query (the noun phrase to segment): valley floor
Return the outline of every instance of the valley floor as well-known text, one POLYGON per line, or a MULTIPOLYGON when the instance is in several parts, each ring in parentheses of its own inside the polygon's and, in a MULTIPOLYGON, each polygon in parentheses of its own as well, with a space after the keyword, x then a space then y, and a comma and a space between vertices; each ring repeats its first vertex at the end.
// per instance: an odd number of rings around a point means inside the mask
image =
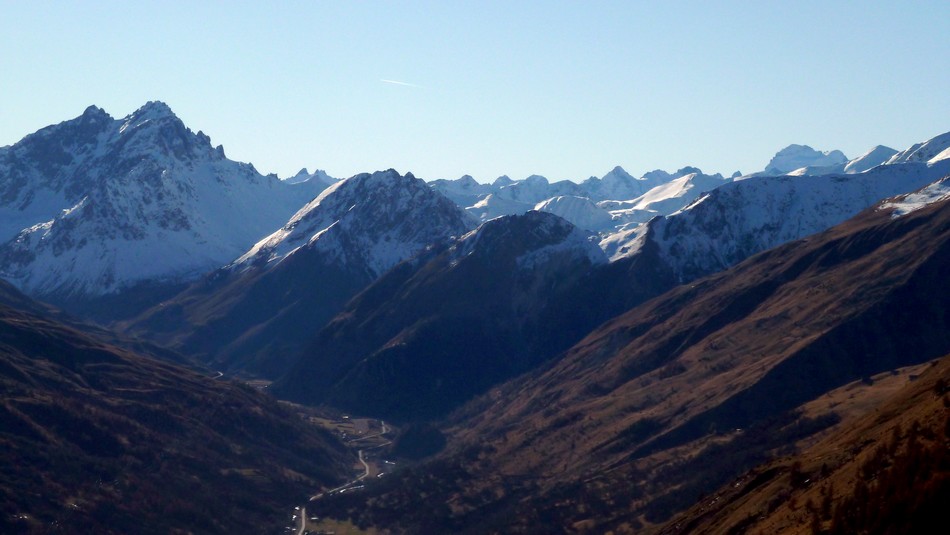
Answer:
MULTIPOLYGON (((300 406, 295 406, 310 424, 317 426, 334 434, 348 447, 356 460, 351 467, 354 474, 354 478, 337 487, 319 492, 310 497, 307 505, 320 500, 326 497, 356 491, 363 488, 366 480, 373 478, 381 478, 396 468, 396 462, 385 457, 382 453, 386 447, 392 444, 392 440, 397 430, 383 420, 368 418, 354 418, 341 414, 337 415, 319 414, 311 409, 300 406)), ((296 506, 291 516, 293 525, 284 527, 284 532, 292 532, 298 535, 310 534, 333 533, 340 535, 350 533, 376 533, 376 529, 363 530, 347 522, 315 516, 308 516, 306 506, 296 506)))

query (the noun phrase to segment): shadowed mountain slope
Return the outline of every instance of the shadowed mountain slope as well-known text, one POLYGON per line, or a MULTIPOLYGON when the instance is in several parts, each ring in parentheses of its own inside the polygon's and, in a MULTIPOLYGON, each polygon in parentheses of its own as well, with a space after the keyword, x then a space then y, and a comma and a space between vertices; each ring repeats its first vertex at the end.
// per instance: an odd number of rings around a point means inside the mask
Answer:
POLYGON ((329 434, 311 427, 271 398, 243 385, 215 379, 113 347, 46 317, 0 304, 0 487, 0 531, 7 533, 162 533, 181 532, 224 533, 266 531, 285 520, 286 508, 317 487, 334 485, 342 479, 338 466, 347 464, 344 450, 329 434))
POLYGON ((545 368, 497 388, 455 414, 447 431, 452 436, 446 452, 426 465, 379 484, 379 490, 326 502, 326 512, 368 523, 404 528, 518 532, 635 531, 658 525, 709 491, 841 419, 833 410, 805 413, 802 405, 859 378, 939 357, 950 351, 950 318, 945 309, 950 293, 945 274, 950 271, 950 201, 918 204, 915 211, 889 207, 868 211, 828 231, 757 255, 725 272, 677 288, 606 323, 545 368))
POLYGON ((324 402, 350 411, 399 420, 439 417, 496 383, 528 370, 581 336, 588 326, 565 306, 576 293, 577 285, 590 282, 594 268, 607 263, 593 236, 551 213, 531 212, 521 216, 508 216, 489 221, 450 246, 398 266, 358 296, 315 338, 292 371, 273 387, 275 394, 308 403, 324 402))
POLYGON ((124 327, 129 332, 150 337, 223 370, 250 372, 275 377, 285 372, 300 349, 354 295, 398 263, 435 244, 463 234, 475 226, 466 213, 416 177, 390 170, 358 175, 335 183, 294 215, 283 227, 265 237, 230 265, 216 271, 178 295, 158 305, 124 327))

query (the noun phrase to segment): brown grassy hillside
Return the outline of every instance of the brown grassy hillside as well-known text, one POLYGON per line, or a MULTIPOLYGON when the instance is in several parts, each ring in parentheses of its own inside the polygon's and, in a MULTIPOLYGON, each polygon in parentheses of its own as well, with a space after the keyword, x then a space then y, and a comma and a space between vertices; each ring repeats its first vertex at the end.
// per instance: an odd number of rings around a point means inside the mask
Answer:
POLYGON ((851 533, 919 533, 939 524, 944 517, 942 509, 950 499, 950 361, 950 355, 925 366, 919 374, 911 374, 913 380, 865 415, 796 455, 783 458, 756 468, 705 499, 669 524, 663 533, 772 533, 776 534, 851 533))
POLYGON ((102 342, 45 317, 0 305, 0 533, 205 533, 266 532, 285 523, 285 513, 315 489, 335 484, 342 479, 338 466, 346 466, 343 449, 330 435, 312 428, 274 400, 246 386, 212 378, 167 363, 145 358, 102 342))

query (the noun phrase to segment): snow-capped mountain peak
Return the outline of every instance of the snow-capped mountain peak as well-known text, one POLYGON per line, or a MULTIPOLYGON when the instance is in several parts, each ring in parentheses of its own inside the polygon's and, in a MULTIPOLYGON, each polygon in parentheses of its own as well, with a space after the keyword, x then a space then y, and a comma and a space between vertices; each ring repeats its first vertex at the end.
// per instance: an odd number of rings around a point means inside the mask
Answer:
POLYGON ((85 121, 89 121, 112 120, 112 117, 103 109, 95 105, 89 105, 80 117, 85 121))
POLYGON ((515 259, 515 265, 520 269, 530 270, 535 266, 549 262, 553 256, 562 256, 566 258, 585 259, 592 264, 607 263, 607 257, 598 245, 595 234, 578 228, 566 220, 554 214, 532 210, 524 214, 499 217, 486 222, 462 237, 451 249, 455 259, 475 255, 496 260, 510 256, 515 259))
POLYGON ((614 219, 608 211, 599 207, 586 197, 570 196, 557 196, 538 203, 533 210, 556 214, 580 228, 595 232, 606 229, 614 224, 614 219))
POLYGON ((288 183, 294 184, 303 182, 309 180, 311 176, 307 168, 305 167, 299 170, 294 176, 284 179, 288 183))
POLYGON ((644 192, 644 182, 636 179, 620 166, 616 166, 601 178, 591 177, 584 181, 581 185, 588 193, 590 199, 594 201, 615 200, 624 200, 633 198, 640 195, 644 192))
POLYGON ((885 202, 877 209, 881 210, 893 209, 892 217, 897 218, 926 207, 934 203, 950 198, 950 176, 943 178, 924 187, 917 191, 899 196, 885 202))
MULTIPOLYGON (((923 187, 950 173, 950 161, 933 165, 914 162, 897 165, 881 165, 862 173, 819 176, 760 176, 724 185, 711 191, 680 211, 666 217, 655 218, 648 223, 651 238, 659 247, 661 254, 681 280, 721 270, 753 254, 792 240, 804 237, 834 226, 887 198, 923 187)), ((946 194, 945 186, 935 186, 892 206, 900 212, 946 194)), ((630 238, 639 238, 645 234, 642 230, 632 234, 630 238)))
POLYGON ((159 101, 149 101, 125 118, 125 124, 138 125, 142 124, 148 121, 175 120, 179 120, 169 106, 163 102, 159 101))
POLYGON ((282 179, 286 184, 299 184, 308 183, 318 184, 324 187, 326 187, 338 182, 338 179, 332 177, 323 170, 317 169, 312 173, 309 172, 307 168, 303 168, 293 176, 288 178, 282 179))
POLYGON ((611 181, 624 181, 634 179, 634 177, 627 172, 622 166, 618 165, 602 177, 602 180, 610 182, 611 181))
POLYGON ((778 175, 785 174, 804 167, 824 167, 848 163, 848 159, 840 150, 835 150, 822 152, 805 145, 791 144, 775 154, 765 168, 762 174, 771 175, 778 175))
POLYGON ((506 186, 512 184, 514 181, 507 175, 501 175, 495 179, 492 183, 492 187, 498 188, 506 186))
POLYGON ((221 149, 212 148, 209 136, 189 130, 165 103, 152 101, 121 120, 115 120, 98 107, 90 106, 77 118, 42 129, 10 147, 0 148, 0 241, 0 254, 3 276, 27 292, 49 298, 72 295, 106 295, 145 281, 180 281, 227 263, 266 232, 281 224, 291 212, 316 193, 310 188, 282 184, 274 177, 261 176, 251 165, 226 160, 221 149))
POLYGON ((939 155, 950 147, 950 131, 942 134, 923 142, 915 144, 903 151, 892 156, 887 162, 889 164, 911 162, 927 162, 933 159, 939 161, 935 157, 939 155))
POLYGON ((894 149, 881 145, 877 145, 862 155, 848 162, 843 168, 843 172, 850 174, 863 172, 877 166, 885 163, 898 152, 894 149))
POLYGON ((283 227, 261 240, 231 264, 230 269, 240 270, 277 265, 303 247, 318 252, 325 260, 367 272, 373 278, 432 244, 463 233, 475 226, 475 221, 456 205, 410 173, 403 175, 392 169, 371 173, 359 174, 333 184, 293 215, 283 227))

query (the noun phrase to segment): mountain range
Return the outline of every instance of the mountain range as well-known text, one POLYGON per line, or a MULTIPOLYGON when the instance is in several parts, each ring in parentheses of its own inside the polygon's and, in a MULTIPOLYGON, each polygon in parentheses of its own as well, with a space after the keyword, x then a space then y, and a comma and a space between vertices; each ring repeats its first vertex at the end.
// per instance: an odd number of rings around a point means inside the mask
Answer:
POLYGON ((465 212, 430 188, 420 179, 391 170, 355 176, 332 185, 293 215, 284 226, 259 241, 237 259, 196 282, 172 298, 146 311, 123 327, 129 332, 153 338, 226 371, 247 371, 272 377, 285 372, 302 346, 318 327, 329 321, 352 296, 400 262, 439 243, 466 232, 476 224, 465 212))
MULTIPOLYGON (((339 522, 410 532, 563 532, 816 531, 843 532, 883 521, 855 505, 866 490, 853 485, 855 472, 896 478, 884 465, 922 458, 938 475, 902 483, 943 493, 939 403, 923 403, 912 419, 871 420, 875 408, 893 415, 927 392, 941 391, 944 364, 929 365, 950 352, 946 309, 950 199, 950 132, 899 151, 878 145, 856 158, 795 144, 780 150, 760 173, 709 174, 694 167, 632 175, 619 166, 598 179, 552 182, 538 175, 483 184, 469 177, 428 182, 392 169, 336 179, 319 170, 281 179, 230 159, 201 132, 194 133, 162 102, 151 102, 118 121, 97 107, 0 149, 0 279, 0 331, 6 471, 0 477, 4 532, 65 525, 104 532, 126 532, 141 515, 156 531, 224 532, 276 522, 278 511, 317 494, 306 509, 339 522), (273 399, 383 419, 404 429, 386 455, 401 455, 422 435, 435 456, 356 489, 316 494, 343 481, 354 465, 369 468, 364 454, 318 429, 273 399), (890 446, 874 461, 857 437, 864 431, 890 446), (821 466, 816 462, 844 444, 857 452, 821 466), (270 384, 262 394, 242 383, 270 384), (930 434, 904 432, 915 422, 930 434), (710 492, 720 501, 695 503, 710 492), (162 505, 144 514, 145 502, 162 505)), ((927 515, 935 497, 913 506, 927 515)))
MULTIPOLYGON (((950 347, 945 305, 950 294, 944 275, 950 266, 950 190, 945 179, 925 192, 880 204, 828 231, 760 253, 730 269, 678 287, 603 324, 550 364, 495 388, 450 416, 445 428, 449 441, 445 451, 419 468, 367 488, 362 496, 339 496, 322 502, 322 512, 363 525, 385 526, 404 531, 507 532, 639 532, 659 529, 673 514, 760 464, 814 438, 851 426, 855 415, 865 415, 895 391, 913 382, 919 372, 908 368, 946 355, 950 347)), ((942 424, 946 408, 933 403, 934 417, 942 424)), ((781 493, 765 498, 782 500, 781 493)))
POLYGON ((575 239, 572 246, 558 245, 557 255, 538 253, 551 247, 546 229, 554 228, 551 218, 512 216, 495 218, 442 253, 417 258, 370 285, 312 340, 291 370, 275 386, 275 393, 305 403, 325 402, 349 410, 403 421, 441 416, 497 382, 523 372, 556 356, 602 322, 674 287, 727 268, 759 252, 838 224, 885 196, 920 187, 950 173, 950 160, 929 164, 905 164, 883 167, 858 175, 754 177, 717 188, 685 209, 668 217, 658 217, 641 226, 620 245, 611 241, 624 235, 608 237, 606 253, 615 252, 609 263, 602 249, 589 249, 589 243, 575 239), (489 236, 504 236, 507 248, 493 240, 468 247, 467 241, 490 231, 489 236), (519 269, 531 255, 530 270, 519 269), (458 257, 458 251, 473 251, 458 257))
POLYGON ((525 371, 538 364, 540 358, 563 346, 577 328, 567 317, 551 315, 574 295, 574 286, 590 277, 591 270, 608 262, 594 236, 551 214, 531 211, 524 215, 495 218, 440 250, 434 250, 387 273, 348 304, 305 350, 305 355, 273 389, 281 397, 311 403, 326 403, 359 413, 399 420, 438 417, 499 381, 525 371))

